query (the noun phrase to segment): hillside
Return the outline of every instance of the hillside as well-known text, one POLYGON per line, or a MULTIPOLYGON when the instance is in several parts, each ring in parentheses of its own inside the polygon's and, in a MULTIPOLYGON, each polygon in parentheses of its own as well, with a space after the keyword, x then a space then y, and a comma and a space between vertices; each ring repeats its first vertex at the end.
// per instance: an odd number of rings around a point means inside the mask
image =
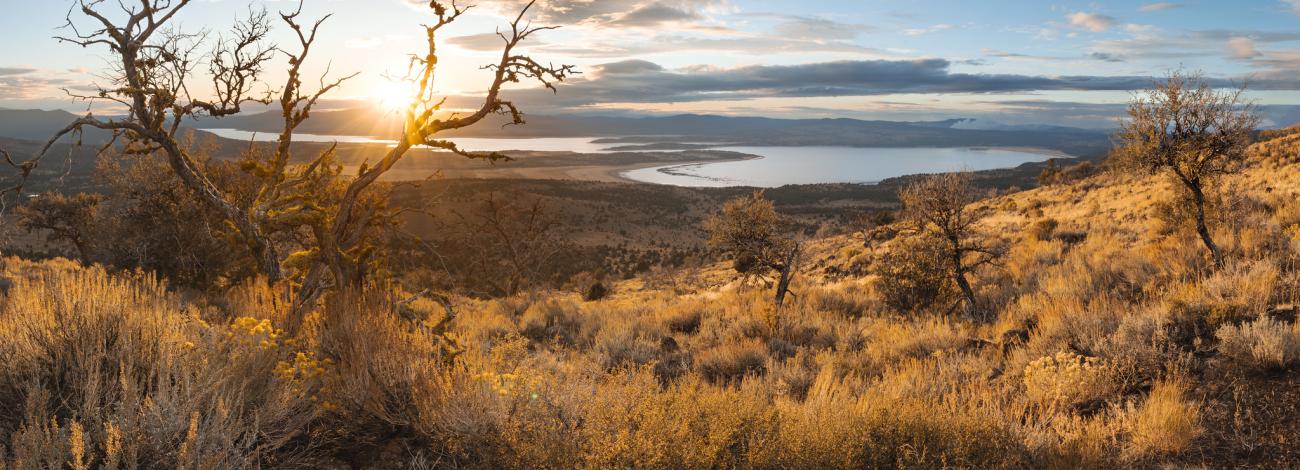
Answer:
POLYGON ((903 313, 886 304, 876 267, 906 249, 910 234, 865 244, 849 235, 809 240, 793 301, 777 312, 762 286, 737 282, 725 263, 621 280, 606 299, 586 302, 574 293, 543 291, 495 300, 452 298, 445 308, 435 299, 386 290, 330 301, 295 332, 286 332, 283 294, 256 283, 211 298, 175 292, 149 274, 111 273, 62 261, 3 260, 4 294, 0 299, 0 355, 10 366, 0 372, 0 431, 17 461, 176 461, 179 465, 536 468, 854 468, 867 467, 1048 468, 1244 466, 1276 468, 1300 466, 1300 454, 1291 441, 1297 430, 1300 342, 1295 306, 1300 296, 1300 163, 1274 163, 1290 144, 1275 140, 1254 147, 1259 160, 1241 174, 1226 179, 1212 219, 1229 261, 1215 271, 1189 228, 1168 216, 1171 188, 1164 178, 1107 175, 985 199, 972 208, 985 212, 980 237, 1009 247, 1000 264, 984 266, 973 276, 974 289, 996 316, 991 322, 972 321, 941 306, 903 313))

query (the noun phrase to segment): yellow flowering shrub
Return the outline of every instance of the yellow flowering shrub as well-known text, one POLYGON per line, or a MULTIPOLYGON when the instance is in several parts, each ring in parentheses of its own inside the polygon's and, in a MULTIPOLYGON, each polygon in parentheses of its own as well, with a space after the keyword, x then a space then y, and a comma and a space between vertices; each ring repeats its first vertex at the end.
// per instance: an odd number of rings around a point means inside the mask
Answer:
POLYGON ((1053 356, 1046 356, 1032 362, 1026 366, 1023 378, 1027 396, 1041 405, 1050 408, 1073 405, 1104 398, 1115 392, 1118 388, 1114 369, 1097 358, 1082 356, 1072 352, 1060 352, 1053 356))
POLYGON ((264 349, 274 348, 279 344, 278 339, 284 334, 283 330, 274 328, 269 319, 260 319, 245 316, 235 319, 232 323, 227 336, 233 339, 256 345, 264 349))

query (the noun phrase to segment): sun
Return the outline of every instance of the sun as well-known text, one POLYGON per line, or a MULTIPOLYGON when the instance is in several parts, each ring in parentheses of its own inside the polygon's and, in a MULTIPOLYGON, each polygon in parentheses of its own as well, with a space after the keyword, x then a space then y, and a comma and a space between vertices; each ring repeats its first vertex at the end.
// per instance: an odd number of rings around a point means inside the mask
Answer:
POLYGON ((396 111, 405 108, 412 100, 412 93, 408 84, 402 81, 386 80, 381 80, 376 85, 372 93, 372 96, 377 106, 386 111, 396 111))

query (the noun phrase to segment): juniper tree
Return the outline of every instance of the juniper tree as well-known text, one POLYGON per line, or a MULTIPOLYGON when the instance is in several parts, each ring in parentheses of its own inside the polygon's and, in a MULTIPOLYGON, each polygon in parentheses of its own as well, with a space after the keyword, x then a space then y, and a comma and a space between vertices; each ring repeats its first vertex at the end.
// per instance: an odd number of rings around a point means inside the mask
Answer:
POLYGON ((938 246, 941 251, 938 255, 944 262, 951 278, 961 292, 968 314, 975 315, 977 311, 977 299, 967 277, 982 265, 995 262, 1001 252, 983 242, 976 233, 975 226, 981 218, 981 214, 969 207, 980 198, 972 186, 970 173, 963 172, 926 176, 902 189, 899 194, 905 218, 914 224, 916 231, 930 234, 942 240, 938 246))
POLYGON ((709 235, 708 243, 711 247, 724 253, 732 259, 734 269, 745 278, 762 278, 766 283, 768 274, 778 273, 775 302, 780 307, 786 294, 798 260, 799 244, 783 232, 785 223, 775 209, 774 203, 766 198, 761 190, 727 202, 720 213, 706 220, 705 228, 709 235))
POLYGON ((1223 256, 1206 222, 1206 193, 1220 176, 1238 171, 1245 159, 1246 152, 1259 121, 1253 105, 1242 101, 1244 87, 1219 92, 1201 75, 1175 72, 1151 88, 1135 95, 1128 107, 1128 114, 1117 136, 1121 144, 1118 155, 1121 167, 1148 173, 1168 172, 1173 175, 1187 192, 1187 202, 1192 205, 1192 217, 1201 240, 1211 255, 1216 266, 1222 267, 1223 256))

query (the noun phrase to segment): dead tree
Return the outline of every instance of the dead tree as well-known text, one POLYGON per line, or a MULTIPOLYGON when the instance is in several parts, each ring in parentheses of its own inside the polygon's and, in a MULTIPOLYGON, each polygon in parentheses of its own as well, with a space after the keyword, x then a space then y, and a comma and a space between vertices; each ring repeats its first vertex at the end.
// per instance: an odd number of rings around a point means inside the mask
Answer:
POLYGON ((505 84, 532 80, 555 92, 555 82, 562 81, 575 72, 572 66, 543 64, 526 55, 517 53, 516 48, 534 34, 554 27, 534 27, 522 19, 534 2, 529 2, 510 24, 509 31, 497 32, 503 43, 502 53, 498 62, 486 67, 493 71, 493 78, 479 108, 470 114, 440 115, 445 99, 438 96, 433 82, 438 62, 437 49, 437 34, 441 29, 457 20, 470 7, 458 7, 454 1, 449 4, 431 0, 430 5, 438 19, 436 23, 425 27, 428 50, 423 56, 413 56, 407 78, 415 84, 414 93, 404 112, 403 136, 389 152, 371 168, 363 166, 357 177, 347 184, 333 212, 322 217, 313 226, 319 253, 302 286, 306 293, 302 298, 311 300, 324 286, 327 272, 336 286, 359 286, 364 279, 363 263, 355 254, 365 241, 365 232, 375 218, 381 216, 372 206, 365 206, 362 196, 364 192, 406 155, 413 146, 421 145, 444 150, 472 159, 482 159, 494 162, 510 158, 497 152, 480 153, 463 150, 452 142, 437 138, 438 133, 474 125, 493 115, 506 115, 512 125, 525 124, 524 115, 513 102, 503 99, 502 88, 505 84))
POLYGON ((81 0, 69 11, 67 27, 71 34, 56 39, 85 47, 105 47, 110 54, 109 82, 88 95, 72 95, 78 100, 114 102, 127 110, 121 117, 82 116, 55 134, 35 157, 18 163, 4 153, 4 160, 26 177, 59 139, 90 127, 112 131, 115 143, 126 153, 159 155, 179 178, 182 184, 231 223, 258 261, 258 268, 272 283, 285 278, 283 266, 288 258, 305 267, 297 278, 299 307, 313 302, 325 289, 362 286, 373 247, 368 245, 372 229, 385 218, 383 198, 366 191, 415 146, 438 148, 470 158, 496 161, 509 159, 499 153, 473 153, 434 136, 442 132, 471 126, 494 114, 507 115, 512 124, 524 124, 523 112, 501 96, 504 84, 536 81, 555 92, 555 84, 574 73, 573 67, 545 65, 515 50, 523 41, 548 27, 533 27, 522 19, 533 3, 529 3, 500 35, 503 45, 500 61, 488 66, 494 73, 481 106, 474 113, 446 115, 433 83, 437 63, 437 33, 470 9, 438 0, 428 2, 438 21, 426 27, 427 52, 412 57, 408 76, 415 89, 403 114, 403 137, 375 166, 363 166, 353 178, 342 177, 333 162, 333 148, 301 165, 291 165, 294 133, 321 97, 355 75, 329 81, 323 74, 315 91, 305 91, 301 73, 325 17, 307 26, 299 22, 300 9, 279 16, 296 35, 298 46, 294 52, 264 43, 271 28, 266 11, 253 11, 227 35, 216 39, 204 54, 205 34, 181 32, 168 26, 192 0, 141 0, 137 3, 81 0), (261 181, 252 204, 241 205, 211 178, 176 135, 187 118, 231 116, 240 113, 247 103, 276 104, 277 97, 284 124, 273 152, 265 157, 249 152, 243 165, 261 181), (285 55, 288 65, 288 78, 275 92, 259 79, 278 52, 285 55), (196 98, 190 91, 202 67, 212 95, 196 98), (294 236, 300 247, 287 257, 275 234, 294 236), (87 28, 73 21, 74 12, 94 26, 87 28))
POLYGON ((905 217, 914 224, 917 231, 934 233, 944 240, 942 258, 946 260, 953 281, 961 291, 968 315, 974 316, 977 312, 977 300, 967 276, 984 264, 995 262, 1000 253, 980 241, 974 228, 982 216, 967 206, 980 199, 971 186, 969 173, 962 172, 927 176, 903 188, 898 195, 904 206, 903 212, 905 217))
POLYGON ((1217 267, 1222 267, 1223 255, 1213 239, 1206 221, 1206 191, 1220 176, 1237 171, 1245 160, 1246 152, 1259 121, 1252 104, 1242 102, 1244 86, 1231 91, 1219 92, 1201 75, 1174 72, 1150 89, 1137 94, 1129 104, 1128 115, 1117 136, 1122 145, 1119 155, 1128 168, 1149 173, 1165 171, 1172 173, 1188 192, 1197 232, 1217 267))

